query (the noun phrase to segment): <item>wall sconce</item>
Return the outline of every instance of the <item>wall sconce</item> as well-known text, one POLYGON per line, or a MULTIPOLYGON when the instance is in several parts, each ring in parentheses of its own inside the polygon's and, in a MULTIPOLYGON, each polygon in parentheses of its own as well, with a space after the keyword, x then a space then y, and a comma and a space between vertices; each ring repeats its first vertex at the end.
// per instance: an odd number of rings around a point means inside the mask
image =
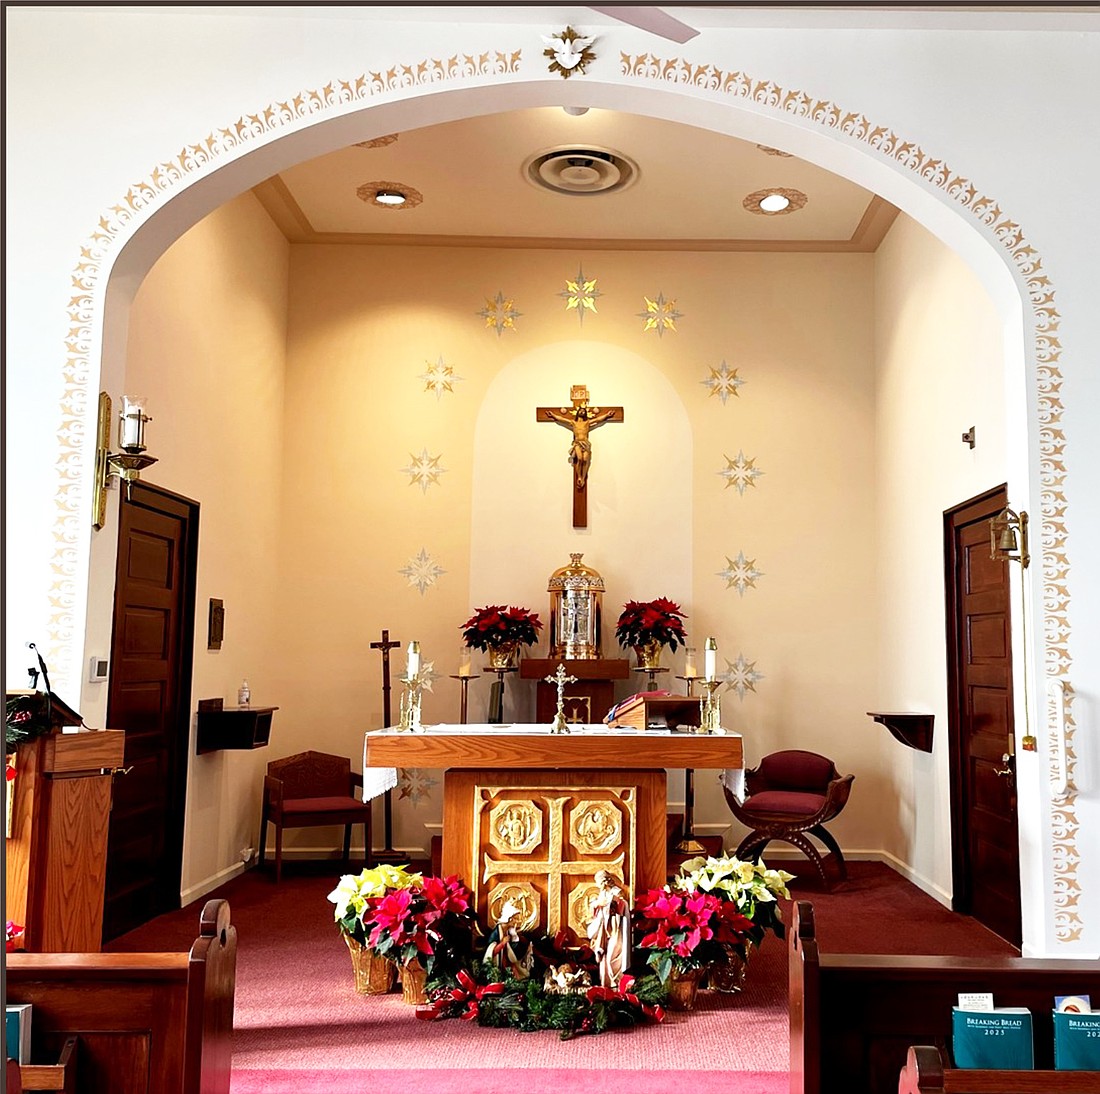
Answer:
POLYGON ((1028 534, 1028 515, 1025 511, 1018 514, 1007 507, 990 521, 990 537, 991 559, 996 560, 1014 559, 1020 563, 1025 570, 1030 562, 1028 534))
POLYGON ((143 401, 123 394, 119 422, 119 453, 110 452, 110 437, 112 401, 105 391, 99 394, 96 458, 93 491, 93 528, 97 530, 104 526, 106 511, 106 493, 109 487, 109 481, 113 476, 125 483, 128 500, 133 482, 139 479, 142 470, 156 462, 156 458, 145 454, 144 426, 151 418, 145 414, 143 401))

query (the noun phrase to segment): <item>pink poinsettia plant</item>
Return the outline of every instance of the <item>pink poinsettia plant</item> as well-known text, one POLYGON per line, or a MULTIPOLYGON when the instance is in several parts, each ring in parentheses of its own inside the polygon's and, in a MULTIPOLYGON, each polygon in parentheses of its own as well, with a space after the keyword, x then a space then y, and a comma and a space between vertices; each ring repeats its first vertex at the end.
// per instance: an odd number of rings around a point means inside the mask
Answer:
POLYGON ((661 889, 650 890, 638 898, 634 924, 643 933, 638 948, 649 951, 646 963, 653 968, 662 982, 666 981, 673 969, 680 971, 703 967, 721 959, 723 944, 740 945, 753 928, 753 922, 738 911, 736 904, 710 893, 680 891, 666 886, 661 889))
POLYGON ((431 977, 454 974, 472 951, 472 932, 475 926, 472 893, 455 875, 446 878, 424 877, 419 885, 394 890, 380 896, 367 899, 362 918, 367 947, 377 954, 405 965, 418 958, 431 977))
POLYGON ((478 609, 461 627, 465 644, 471 648, 483 651, 509 644, 533 645, 538 639, 538 633, 542 626, 538 614, 521 607, 500 605, 488 605, 478 609))
POLYGON ((620 645, 624 647, 646 645, 654 641, 663 646, 669 646, 672 651, 677 650, 677 644, 686 642, 686 634, 683 622, 685 616, 678 604, 666 598, 661 597, 647 602, 627 601, 617 621, 615 634, 620 645))

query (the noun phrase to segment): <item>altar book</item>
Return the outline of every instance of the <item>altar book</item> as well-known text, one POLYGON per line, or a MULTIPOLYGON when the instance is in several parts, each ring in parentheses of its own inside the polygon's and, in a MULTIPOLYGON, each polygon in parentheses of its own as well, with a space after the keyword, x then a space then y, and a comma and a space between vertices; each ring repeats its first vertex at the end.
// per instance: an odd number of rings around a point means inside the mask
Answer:
POLYGON ((638 730, 675 730, 679 728, 694 729, 701 725, 701 699, 697 697, 674 696, 664 693, 641 693, 624 700, 611 711, 608 717, 608 725, 615 728, 630 728, 638 730))
POLYGON ((1053 1015, 1054 1027, 1054 1052, 1055 1068, 1059 1070, 1100 1070, 1100 1012, 1079 1013, 1055 1011, 1053 1015))

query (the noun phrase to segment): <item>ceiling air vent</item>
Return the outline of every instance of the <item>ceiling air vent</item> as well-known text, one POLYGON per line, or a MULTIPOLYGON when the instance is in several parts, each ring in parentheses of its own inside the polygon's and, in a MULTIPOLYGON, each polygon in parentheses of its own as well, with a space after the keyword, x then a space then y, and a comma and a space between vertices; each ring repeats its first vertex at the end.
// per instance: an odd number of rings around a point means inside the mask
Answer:
POLYGON ((562 148, 542 153, 531 158, 524 166, 525 178, 541 188, 564 194, 584 194, 605 193, 623 189, 637 179, 637 166, 621 154, 602 149, 584 148, 562 148))

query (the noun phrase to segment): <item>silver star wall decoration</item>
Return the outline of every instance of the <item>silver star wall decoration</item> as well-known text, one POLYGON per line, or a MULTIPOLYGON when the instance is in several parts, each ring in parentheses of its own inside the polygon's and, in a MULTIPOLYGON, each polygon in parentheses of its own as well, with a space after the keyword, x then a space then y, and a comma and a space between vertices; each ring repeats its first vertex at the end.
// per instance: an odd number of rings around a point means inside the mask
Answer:
POLYGON ((441 399, 444 393, 454 393, 454 385, 464 379, 455 372, 453 366, 446 364, 441 354, 436 363, 425 362, 428 366, 428 370, 417 377, 425 383, 424 392, 435 392, 437 401, 441 399))
POLYGON ((653 330, 661 337, 666 329, 676 333, 675 322, 684 315, 676 309, 676 303, 673 299, 666 301, 661 291, 655 299, 643 297, 647 309, 641 313, 637 313, 638 317, 644 319, 643 333, 653 330))
POLYGON ((428 771, 422 769, 406 768, 398 768, 397 774, 399 793, 399 799, 408 799, 412 805, 418 805, 424 798, 432 796, 431 792, 438 784, 438 780, 432 777, 428 771))
POLYGON ((499 337, 505 329, 516 329, 515 320, 523 314, 514 308, 514 300, 505 298, 503 292, 499 291, 493 299, 486 299, 486 306, 476 314, 484 318, 486 327, 495 329, 499 337))
POLYGON ((765 678, 763 674, 756 671, 756 662, 750 662, 745 659, 743 653, 739 653, 736 661, 731 662, 726 658, 727 671, 719 674, 719 679, 726 685, 726 689, 735 691, 738 695, 739 699, 743 701, 746 693, 750 691, 755 692, 755 683, 765 678))
POLYGON ((566 311, 574 311, 578 314, 582 327, 586 311, 594 314, 597 312, 595 300, 603 294, 597 289, 597 278, 586 278, 582 267, 574 280, 567 279, 565 290, 557 294, 566 300, 566 311))
POLYGON ((739 450, 736 460, 724 455, 727 466, 716 473, 724 478, 726 488, 734 486, 740 495, 744 495, 746 487, 755 485, 756 478, 763 474, 763 471, 755 467, 755 458, 750 459, 744 456, 743 450, 739 450))
POLYGON ((746 588, 755 588, 756 580, 765 575, 755 567, 755 560, 747 560, 741 550, 736 559, 731 559, 727 556, 727 567, 716 574, 725 580, 727 588, 736 587, 739 594, 742 598, 746 588))
POLYGON ((400 470, 410 476, 410 485, 419 485, 425 494, 431 485, 439 485, 440 477, 447 470, 441 466, 442 455, 431 456, 425 446, 419 455, 410 454, 410 465, 400 470))
POLYGON ((422 547, 417 555, 410 559, 404 567, 398 570, 407 580, 409 586, 417 588, 421 595, 437 583, 438 579, 447 572, 430 556, 426 549, 422 547))
POLYGON ((718 369, 711 368, 709 377, 700 382, 710 389, 710 395, 717 395, 724 405, 730 395, 739 396, 738 388, 748 382, 739 377, 736 369, 730 369, 724 359, 718 369))

